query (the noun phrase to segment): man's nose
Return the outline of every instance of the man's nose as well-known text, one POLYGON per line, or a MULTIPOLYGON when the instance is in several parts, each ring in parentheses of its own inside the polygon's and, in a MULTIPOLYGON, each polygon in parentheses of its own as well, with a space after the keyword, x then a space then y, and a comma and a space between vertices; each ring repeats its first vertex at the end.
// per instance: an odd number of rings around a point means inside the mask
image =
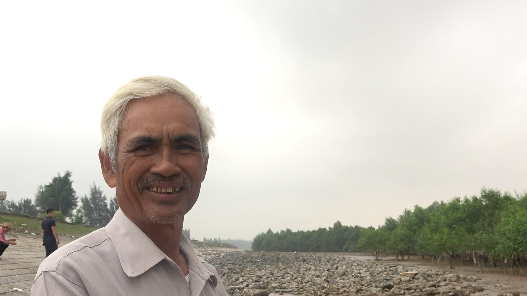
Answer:
POLYGON ((177 154, 169 147, 165 147, 160 150, 155 164, 151 169, 151 173, 159 174, 168 177, 180 173, 181 169, 178 164, 178 158, 177 154))

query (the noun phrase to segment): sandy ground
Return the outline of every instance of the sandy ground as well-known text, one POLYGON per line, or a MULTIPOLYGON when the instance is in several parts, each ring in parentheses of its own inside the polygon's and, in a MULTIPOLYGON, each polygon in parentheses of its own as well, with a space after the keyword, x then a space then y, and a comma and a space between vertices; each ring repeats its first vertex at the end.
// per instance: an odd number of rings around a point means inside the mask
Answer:
MULTIPOLYGON (((45 250, 42 244, 42 237, 25 234, 7 233, 6 238, 17 238, 17 245, 10 245, 5 251, 1 257, 0 264, 0 295, 30 295, 30 289, 37 270, 40 263, 45 257, 45 250), (21 291, 13 289, 20 289, 21 291)), ((74 239, 60 236, 61 246, 74 239)))
MULTIPOLYGON (((13 237, 17 238, 18 245, 10 246, 8 248, 1 257, 0 264, 0 295, 30 295, 30 290, 33 279, 40 263, 45 257, 45 252, 40 236, 35 236, 27 234, 6 234, 7 238, 13 237)), ((407 261, 395 261, 394 258, 384 258, 375 262, 382 264, 403 264, 424 270, 431 269, 437 269, 446 270, 450 272, 472 276, 476 276, 482 279, 476 283, 485 289, 483 292, 474 295, 512 295, 513 292, 518 292, 522 295, 527 295, 527 276, 514 276, 495 273, 491 273, 489 268, 485 273, 479 272, 479 269, 469 266, 454 266, 453 271, 443 264, 435 264, 428 261, 424 262, 419 260, 407 261)), ((375 261, 373 257, 369 256, 360 256, 345 254, 336 254, 348 257, 348 256, 358 260, 375 261)), ((74 239, 61 236, 61 246, 74 239)))

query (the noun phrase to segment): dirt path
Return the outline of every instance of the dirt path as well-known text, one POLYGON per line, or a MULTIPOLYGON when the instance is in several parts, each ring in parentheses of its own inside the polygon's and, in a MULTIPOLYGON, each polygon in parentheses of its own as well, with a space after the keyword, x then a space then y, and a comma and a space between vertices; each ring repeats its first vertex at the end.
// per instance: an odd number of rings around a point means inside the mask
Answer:
MULTIPOLYGON (((8 233, 5 238, 17 238, 17 245, 10 245, 1 257, 0 264, 0 295, 30 295, 30 289, 38 267, 45 257, 45 250, 42 244, 42 240, 41 236, 35 236, 28 234, 15 234, 8 233), (20 289, 21 291, 13 289, 20 289)), ((61 246, 72 240, 72 238, 60 236, 61 246)))

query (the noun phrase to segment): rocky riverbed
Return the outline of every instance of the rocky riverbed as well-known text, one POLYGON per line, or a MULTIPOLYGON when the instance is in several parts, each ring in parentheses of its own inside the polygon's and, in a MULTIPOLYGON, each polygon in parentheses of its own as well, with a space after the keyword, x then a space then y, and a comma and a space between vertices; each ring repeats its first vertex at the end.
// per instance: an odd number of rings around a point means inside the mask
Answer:
POLYGON ((467 295, 471 294, 486 295, 521 295, 516 291, 505 289, 500 293, 500 284, 494 284, 491 291, 488 286, 482 285, 480 276, 459 274, 454 272, 436 269, 423 269, 419 267, 391 262, 378 263, 361 260, 340 254, 259 252, 218 250, 198 250, 199 255, 216 267, 230 295, 267 295, 272 294, 313 295, 377 295, 381 294, 402 295, 467 295))
MULTIPOLYGON (((438 265, 420 261, 374 261, 371 256, 354 256, 350 254, 290 253, 267 253, 225 249, 204 248, 196 247, 197 253, 203 258, 216 266, 230 295, 270 295, 274 294, 305 295, 372 295, 381 294, 404 295, 527 295, 527 277, 488 273, 477 273, 467 267, 456 266, 455 270, 445 270, 447 265, 438 265)), ((31 284, 37 269, 45 254, 40 237, 26 234, 16 234, 18 245, 8 247, 0 262, 0 295, 29 295, 31 284)), ((66 243, 74 238, 61 236, 61 242, 66 243)))

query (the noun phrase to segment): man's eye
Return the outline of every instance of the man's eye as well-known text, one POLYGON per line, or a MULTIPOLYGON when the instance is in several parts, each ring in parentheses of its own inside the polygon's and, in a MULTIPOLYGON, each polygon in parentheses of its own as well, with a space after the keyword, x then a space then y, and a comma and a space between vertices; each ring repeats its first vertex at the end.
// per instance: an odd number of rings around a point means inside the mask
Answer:
POLYGON ((194 148, 193 146, 185 144, 181 144, 183 145, 180 145, 176 148, 179 150, 193 150, 194 148))
POLYGON ((177 151, 182 152, 191 152, 198 151, 199 149, 192 145, 186 144, 181 144, 176 147, 176 149, 177 151))
POLYGON ((146 151, 150 149, 150 147, 146 145, 140 145, 142 146, 138 146, 132 149, 133 152, 142 151, 146 151))

